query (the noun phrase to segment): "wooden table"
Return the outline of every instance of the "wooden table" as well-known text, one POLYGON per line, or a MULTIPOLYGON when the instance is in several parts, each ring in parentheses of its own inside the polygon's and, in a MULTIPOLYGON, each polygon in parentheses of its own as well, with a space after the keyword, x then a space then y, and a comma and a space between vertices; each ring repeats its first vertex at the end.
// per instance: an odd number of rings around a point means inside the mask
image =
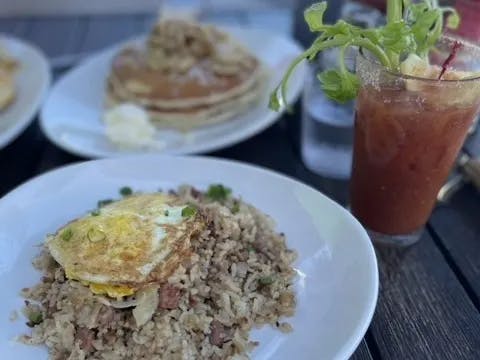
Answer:
MULTIPOLYGON (((427 230, 418 244, 408 249, 378 249, 381 289, 375 316, 365 337, 352 359, 480 359, 480 196, 474 188, 467 185, 454 195, 449 203, 437 206, 427 226, 427 230)), ((67 54, 89 53, 134 34, 145 31, 152 19, 149 15, 120 16, 97 16, 0 19, 0 32, 6 32, 29 40, 38 45, 52 58, 67 54)), ((348 196, 348 183, 321 178, 306 170, 299 157, 298 148, 299 109, 294 115, 283 117, 278 123, 254 138, 226 149, 207 155, 239 160, 260 165, 291 176, 311 185, 342 204, 346 204, 348 196)), ((63 151, 48 142, 35 122, 15 141, 0 152, 0 196, 32 177, 63 165, 82 160, 63 151)), ((468 140, 466 148, 469 153, 480 155, 480 133, 468 140)), ((248 16, 229 16, 223 13, 219 20, 248 23, 248 16)), ((61 73, 56 71, 55 78, 61 73)))

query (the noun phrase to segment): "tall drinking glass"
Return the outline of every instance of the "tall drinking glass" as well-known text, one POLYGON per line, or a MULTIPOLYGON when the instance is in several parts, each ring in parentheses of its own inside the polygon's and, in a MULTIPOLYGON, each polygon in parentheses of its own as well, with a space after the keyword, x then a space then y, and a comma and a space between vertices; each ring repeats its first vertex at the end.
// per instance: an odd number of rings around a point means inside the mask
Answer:
MULTIPOLYGON (((480 74, 461 80, 441 80, 413 77, 391 72, 362 51, 357 58, 357 73, 361 81, 361 89, 357 100, 354 130, 354 143, 351 188, 351 210, 369 231, 374 241, 392 244, 409 245, 418 240, 436 202, 436 195, 447 177, 462 145, 472 121, 478 114, 480 106, 480 74)), ((466 70, 480 59, 480 49, 476 46, 464 44, 458 54, 453 69, 449 69, 445 78, 451 78, 455 71, 466 70)), ((443 49, 447 55, 453 44, 453 39, 443 38, 438 45, 432 58, 438 58, 443 49)))

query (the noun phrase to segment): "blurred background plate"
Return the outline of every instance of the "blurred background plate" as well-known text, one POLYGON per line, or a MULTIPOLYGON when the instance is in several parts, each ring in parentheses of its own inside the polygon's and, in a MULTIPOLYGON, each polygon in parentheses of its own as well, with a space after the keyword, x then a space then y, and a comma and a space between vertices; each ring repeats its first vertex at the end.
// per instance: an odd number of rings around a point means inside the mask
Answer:
MULTIPOLYGON (((41 112, 41 127, 47 137, 58 146, 74 154, 87 157, 112 157, 156 150, 120 150, 110 143, 105 134, 105 128, 101 118, 104 110, 104 98, 105 80, 110 70, 111 59, 125 43, 110 48, 91 57, 63 76, 53 88, 41 112)), ((289 37, 265 30, 236 27, 229 27, 225 29, 247 47, 266 65, 269 77, 262 97, 256 106, 226 122, 201 128, 190 132, 186 135, 175 131, 166 130, 158 131, 156 138, 166 143, 166 147, 160 151, 170 154, 184 154, 203 153, 220 149, 242 141, 260 132, 276 121, 282 115, 267 108, 269 92, 277 85, 292 59, 302 51, 301 46, 289 37)), ((295 73, 290 82, 290 101, 296 99, 301 91, 306 70, 302 67, 295 73)))
POLYGON ((3 111, 0 111, 0 148, 5 147, 17 137, 31 122, 42 101, 45 96, 50 84, 51 78, 49 66, 47 60, 42 52, 36 47, 26 42, 10 36, 4 35, 0 35, 0 43, 7 53, 19 63, 19 67, 15 75, 16 87, 16 98, 12 104, 3 111))

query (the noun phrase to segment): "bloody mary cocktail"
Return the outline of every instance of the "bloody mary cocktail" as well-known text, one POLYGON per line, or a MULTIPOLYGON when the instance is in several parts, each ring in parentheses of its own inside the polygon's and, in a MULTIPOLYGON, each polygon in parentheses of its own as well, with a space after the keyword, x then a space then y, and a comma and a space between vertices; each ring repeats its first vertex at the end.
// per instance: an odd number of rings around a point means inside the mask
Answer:
MULTIPOLYGON (((351 186, 351 208, 354 215, 372 232, 377 240, 389 239, 400 244, 412 243, 418 239, 418 233, 427 221, 436 201, 437 193, 445 181, 464 141, 468 130, 480 107, 480 78, 453 80, 424 79, 392 73, 360 54, 357 61, 357 72, 362 84, 358 97, 355 122, 354 151, 351 186)), ((455 78, 455 72, 450 69, 449 79, 455 78)))

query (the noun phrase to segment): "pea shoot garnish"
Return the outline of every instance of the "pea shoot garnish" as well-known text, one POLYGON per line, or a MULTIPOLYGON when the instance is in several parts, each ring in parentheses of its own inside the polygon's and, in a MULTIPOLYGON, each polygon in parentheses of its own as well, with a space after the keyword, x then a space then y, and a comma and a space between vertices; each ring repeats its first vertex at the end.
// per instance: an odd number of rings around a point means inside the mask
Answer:
POLYGON ((63 241, 68 241, 72 238, 73 234, 73 232, 71 228, 67 228, 63 230, 60 236, 63 241))
POLYGON ((182 209, 181 213, 182 217, 190 217, 194 216, 197 212, 197 208, 192 205, 188 205, 182 209))
POLYGON ((233 214, 237 214, 240 210, 240 205, 239 201, 235 200, 231 209, 231 211, 233 214))
POLYGON ((210 185, 207 191, 206 195, 210 200, 222 202, 226 200, 231 193, 232 192, 230 188, 226 187, 221 184, 214 184, 210 185))
POLYGON ((265 286, 267 286, 273 284, 274 280, 272 276, 266 276, 264 277, 260 277, 258 281, 260 285, 265 286))
POLYGON ((119 193, 124 197, 131 195, 133 192, 131 188, 127 186, 123 186, 125 187, 120 188, 119 193))
POLYGON ((39 311, 34 311, 30 313, 27 315, 29 321, 27 325, 31 327, 32 327, 39 324, 43 322, 43 316, 41 312, 39 311))

